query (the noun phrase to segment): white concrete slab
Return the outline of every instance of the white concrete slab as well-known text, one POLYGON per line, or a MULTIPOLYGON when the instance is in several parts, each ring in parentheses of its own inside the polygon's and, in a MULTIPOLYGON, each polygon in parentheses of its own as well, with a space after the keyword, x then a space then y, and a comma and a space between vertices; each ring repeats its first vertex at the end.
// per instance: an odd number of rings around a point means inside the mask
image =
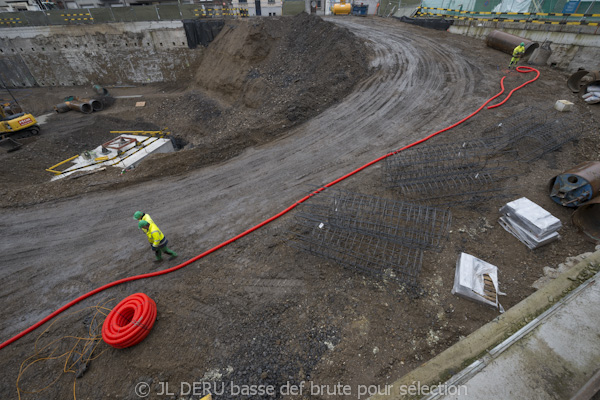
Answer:
POLYGON ((493 350, 489 354, 450 380, 445 384, 462 387, 466 390, 460 390, 461 395, 430 396, 429 399, 460 400, 471 399, 569 399, 589 380, 600 367, 600 282, 600 274, 597 274, 550 309, 493 350))
POLYGON ((67 169, 63 170, 62 174, 54 176, 51 180, 61 179, 72 174, 82 172, 91 171, 109 166, 125 169, 134 167, 150 154, 174 152, 174 148, 170 139, 135 135, 121 135, 115 138, 114 146, 109 146, 105 148, 101 145, 90 151, 79 156, 72 161, 73 165, 67 169), (118 145, 119 139, 123 139, 123 146, 118 145))

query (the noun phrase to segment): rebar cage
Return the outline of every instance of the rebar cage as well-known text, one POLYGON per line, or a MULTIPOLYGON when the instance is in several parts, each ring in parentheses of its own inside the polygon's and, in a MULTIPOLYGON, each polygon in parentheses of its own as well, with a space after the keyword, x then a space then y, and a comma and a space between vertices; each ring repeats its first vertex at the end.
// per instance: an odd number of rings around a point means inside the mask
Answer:
POLYGON ((383 170, 388 187, 397 189, 411 201, 425 202, 435 205, 462 205, 480 203, 495 198, 512 196, 509 189, 503 183, 506 179, 517 176, 516 162, 532 162, 570 142, 576 140, 583 132, 583 125, 571 117, 544 111, 531 106, 510 117, 484 130, 481 139, 465 140, 449 143, 415 147, 386 158, 383 170))
POLYGON ((448 236, 451 219, 451 211, 424 205, 413 204, 344 191, 328 189, 300 205, 295 218, 296 224, 294 234, 296 240, 292 242, 292 246, 315 255, 336 261, 344 267, 377 276, 397 280, 411 287, 416 287, 424 250, 440 250, 448 236))

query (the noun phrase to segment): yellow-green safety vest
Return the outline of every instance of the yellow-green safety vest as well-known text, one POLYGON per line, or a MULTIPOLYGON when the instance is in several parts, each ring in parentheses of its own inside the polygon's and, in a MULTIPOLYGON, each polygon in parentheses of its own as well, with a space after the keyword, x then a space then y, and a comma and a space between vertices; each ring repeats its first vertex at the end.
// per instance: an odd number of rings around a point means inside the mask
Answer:
POLYGON ((157 247, 158 247, 164 238, 164 235, 160 230, 156 224, 152 222, 149 226, 146 232, 148 239, 152 246, 157 247))

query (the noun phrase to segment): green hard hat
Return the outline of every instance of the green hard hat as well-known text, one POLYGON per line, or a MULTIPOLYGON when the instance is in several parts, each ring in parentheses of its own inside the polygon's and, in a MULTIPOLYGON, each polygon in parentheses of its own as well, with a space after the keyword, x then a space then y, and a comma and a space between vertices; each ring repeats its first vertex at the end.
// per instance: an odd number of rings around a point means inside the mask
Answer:
POLYGON ((142 218, 143 214, 141 211, 136 211, 133 216, 134 221, 135 220, 138 220, 142 218))
POLYGON ((149 223, 147 221, 141 220, 138 224, 138 228, 141 229, 149 226, 149 223))
POLYGON ((524 46, 524 42, 522 42, 521 41, 520 46, 524 46))

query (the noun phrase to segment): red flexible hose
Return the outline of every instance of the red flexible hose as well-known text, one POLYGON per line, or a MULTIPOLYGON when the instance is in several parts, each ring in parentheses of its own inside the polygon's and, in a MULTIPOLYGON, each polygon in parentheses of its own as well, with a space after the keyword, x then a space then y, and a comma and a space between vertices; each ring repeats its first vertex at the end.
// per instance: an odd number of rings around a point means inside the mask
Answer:
POLYGON ((105 342, 111 346, 117 348, 124 348, 132 346, 142 341, 149 333, 156 319, 157 309, 155 302, 144 293, 137 293, 127 297, 119 303, 113 308, 104 321, 102 328, 102 337, 105 342))
MULTIPOLYGON (((537 80, 540 75, 540 71, 536 69, 531 67, 525 66, 518 66, 516 69, 517 72, 524 73, 534 72, 534 70, 537 74, 536 77, 526 82, 510 91, 507 97, 501 102, 497 104, 488 107, 486 108, 491 109, 499 106, 505 103, 511 96, 515 91, 536 80, 537 80)), ((504 90, 504 88, 502 83, 501 81, 502 90, 504 90)))
MULTIPOLYGON (((130 277, 111 282, 93 290, 71 301, 38 322, 0 345, 0 350, 15 341, 29 333, 61 313, 81 301, 93 295, 112 287, 126 282, 153 277, 169 273, 184 267, 206 256, 243 237, 284 215, 311 197, 374 164, 386 158, 424 142, 441 133, 453 128, 469 119, 480 111, 491 101, 498 97, 504 92, 504 76, 501 80, 501 91, 497 94, 489 99, 473 113, 454 124, 406 146, 378 158, 331 182, 309 194, 296 202, 277 214, 234 237, 218 245, 183 263, 173 267, 164 270, 130 277)), ((537 77, 529 81, 510 92, 510 95, 516 90, 532 82, 538 78, 540 73, 536 69, 529 67, 517 67, 517 70, 528 68, 527 72, 536 71, 537 77)), ((492 107, 501 106, 506 100, 492 107)))

